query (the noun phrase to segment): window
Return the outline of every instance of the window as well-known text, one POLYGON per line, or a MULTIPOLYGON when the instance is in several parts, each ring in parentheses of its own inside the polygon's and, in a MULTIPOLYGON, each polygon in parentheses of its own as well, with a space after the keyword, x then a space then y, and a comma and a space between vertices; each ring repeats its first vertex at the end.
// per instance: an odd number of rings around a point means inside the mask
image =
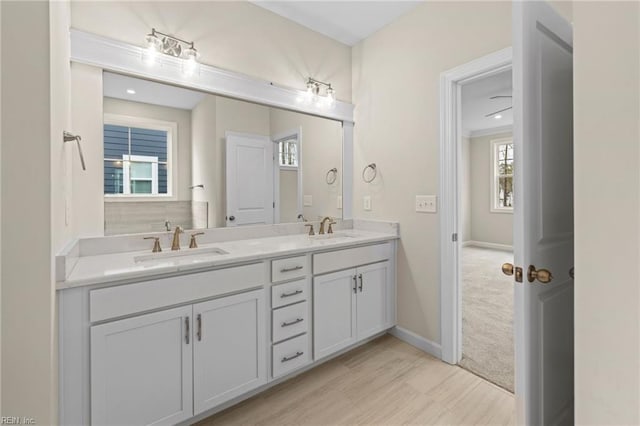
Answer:
POLYGON ((291 138, 278 141, 279 151, 279 165, 282 167, 286 167, 297 168, 299 163, 298 154, 299 151, 298 148, 297 138, 291 138))
POLYGON ((497 212, 513 212, 513 171, 514 165, 513 158, 513 143, 511 139, 501 139, 492 141, 492 160, 493 168, 492 191, 492 211, 497 212))
POLYGON ((104 132, 104 195, 111 197, 164 197, 171 196, 172 180, 172 141, 175 131, 176 123, 163 123, 130 117, 118 117, 114 116, 109 119, 105 117, 104 132))

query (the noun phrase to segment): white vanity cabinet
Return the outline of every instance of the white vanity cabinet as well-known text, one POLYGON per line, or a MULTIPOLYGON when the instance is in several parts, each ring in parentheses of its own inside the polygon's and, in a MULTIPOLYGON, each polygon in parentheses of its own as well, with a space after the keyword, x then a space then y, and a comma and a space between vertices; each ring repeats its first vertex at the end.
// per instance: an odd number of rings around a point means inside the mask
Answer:
POLYGON ((266 367, 266 335, 264 323, 265 311, 264 290, 259 290, 200 303, 193 306, 194 316, 193 376, 194 384, 194 414, 198 414, 264 384, 267 380, 266 367))
POLYGON ((91 425, 97 425, 170 425, 192 417, 192 342, 190 322, 192 315, 191 305, 116 321, 91 327, 91 425))
POLYGON ((313 285, 314 359, 318 360, 394 326, 395 318, 394 306, 395 296, 390 259, 393 251, 388 243, 375 246, 368 246, 314 255, 314 271, 325 272, 333 267, 356 266, 345 270, 314 276, 313 285), (359 267, 357 263, 368 263, 359 267))
POLYGON ((266 383, 266 334, 264 325, 265 305, 264 290, 261 289, 195 304, 111 322, 91 327, 91 417, 93 425, 133 424, 138 425, 170 425, 189 418, 266 383))

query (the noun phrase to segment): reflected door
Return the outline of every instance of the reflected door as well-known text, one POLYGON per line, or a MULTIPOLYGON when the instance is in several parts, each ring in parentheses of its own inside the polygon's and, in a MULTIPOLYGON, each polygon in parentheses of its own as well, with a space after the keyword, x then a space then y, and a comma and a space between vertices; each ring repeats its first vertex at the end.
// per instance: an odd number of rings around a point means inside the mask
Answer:
POLYGON ((267 136, 226 132, 226 226, 234 226, 256 224, 274 224, 274 177, 273 142, 267 136))

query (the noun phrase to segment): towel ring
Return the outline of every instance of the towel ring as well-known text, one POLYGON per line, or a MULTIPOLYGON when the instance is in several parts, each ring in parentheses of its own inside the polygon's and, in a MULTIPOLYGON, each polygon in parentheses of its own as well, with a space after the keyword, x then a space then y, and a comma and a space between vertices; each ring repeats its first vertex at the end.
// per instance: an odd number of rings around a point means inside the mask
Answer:
POLYGON ((326 183, 330 185, 336 182, 337 176, 338 171, 337 168, 333 168, 329 170, 326 175, 326 183))
POLYGON ((375 163, 371 163, 364 168, 362 174, 362 178, 365 183, 370 183, 376 178, 377 174, 377 167, 375 163), (369 179, 365 177, 367 169, 371 168, 373 172, 373 176, 369 179))

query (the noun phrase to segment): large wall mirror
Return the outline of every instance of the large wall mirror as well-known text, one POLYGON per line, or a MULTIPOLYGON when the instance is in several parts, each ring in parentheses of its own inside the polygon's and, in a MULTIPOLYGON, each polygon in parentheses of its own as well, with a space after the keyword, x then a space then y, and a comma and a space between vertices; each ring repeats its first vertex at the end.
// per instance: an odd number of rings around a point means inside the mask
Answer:
POLYGON ((342 218, 343 159, 342 152, 343 129, 340 121, 333 120, 114 73, 103 72, 104 208, 105 235, 163 231, 178 225, 188 229, 282 223, 319 219, 325 216, 342 218))

